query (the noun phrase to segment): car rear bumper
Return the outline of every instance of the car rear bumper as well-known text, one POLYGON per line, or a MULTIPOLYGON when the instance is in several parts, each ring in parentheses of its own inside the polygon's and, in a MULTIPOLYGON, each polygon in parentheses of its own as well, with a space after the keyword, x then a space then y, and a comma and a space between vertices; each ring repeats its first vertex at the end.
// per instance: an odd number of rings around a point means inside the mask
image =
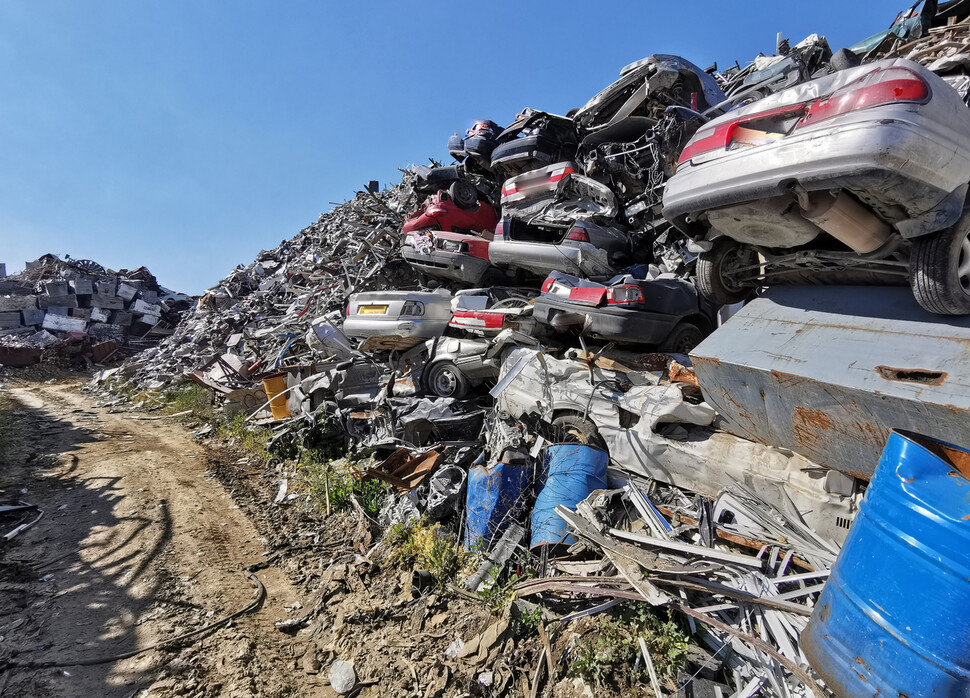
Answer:
POLYGON ((708 210, 783 195, 791 183, 797 182, 810 191, 844 187, 863 199, 902 207, 910 219, 914 218, 938 205, 946 196, 970 180, 970 151, 954 136, 953 125, 941 125, 911 109, 902 111, 897 108, 888 119, 881 109, 873 109, 848 123, 838 117, 831 126, 817 128, 764 145, 743 149, 697 165, 681 166, 666 185, 663 202, 663 216, 685 230, 687 216, 695 216, 708 210))
POLYGON ((371 317, 366 319, 361 317, 350 317, 345 320, 342 330, 349 337, 378 337, 389 336, 423 338, 429 339, 441 336, 448 324, 448 319, 429 319, 413 318, 405 320, 399 319, 371 317))
POLYGON ((435 250, 427 254, 423 254, 410 247, 403 247, 401 253, 405 260, 414 268, 431 276, 466 282, 472 285, 478 284, 491 265, 488 260, 456 252, 440 250, 435 250))
POLYGON ((587 333, 610 340, 629 343, 657 344, 663 341, 678 322, 681 317, 627 308, 597 307, 584 306, 544 296, 535 301, 533 316, 541 324, 564 327, 575 324, 578 329, 582 329, 586 315, 591 319, 587 333))
POLYGON ((570 245, 519 241, 493 240, 489 247, 489 257, 491 262, 498 266, 523 269, 538 275, 547 275, 553 271, 560 271, 571 275, 582 276, 593 279, 612 276, 614 271, 608 262, 606 253, 588 243, 578 243, 570 245))

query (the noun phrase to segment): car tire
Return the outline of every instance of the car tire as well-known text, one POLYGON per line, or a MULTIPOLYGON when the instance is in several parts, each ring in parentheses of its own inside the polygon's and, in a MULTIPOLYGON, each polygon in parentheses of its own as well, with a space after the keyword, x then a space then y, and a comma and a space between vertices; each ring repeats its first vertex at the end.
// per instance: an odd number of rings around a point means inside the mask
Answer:
POLYGON ((459 179, 452 183, 449 189, 449 194, 456 205, 460 208, 467 210, 474 209, 478 204, 478 194, 476 188, 468 180, 459 179))
POLYGON ((970 210, 966 210, 955 225, 945 230, 916 238, 913 242, 910 273, 912 291, 919 305, 931 313, 941 315, 970 315, 970 210))
POLYGON ((664 353, 689 354, 704 338, 704 333, 695 325, 689 322, 683 321, 676 325, 664 341, 659 346, 659 351, 664 353))
POLYGON ((593 423, 579 415, 570 413, 562 415, 554 419, 552 423, 560 435, 561 442, 568 443, 578 443, 606 450, 605 444, 596 427, 593 423))
POLYGON ((470 382, 463 372, 453 363, 449 361, 441 361, 434 364, 428 369, 425 381, 426 387, 428 391, 440 397, 449 397, 457 399, 464 398, 470 391, 470 382))
POLYGON ((732 284, 725 275, 733 268, 755 263, 756 253, 749 248, 744 248, 740 243, 724 235, 715 240, 711 249, 699 254, 696 265, 696 277, 698 289, 706 298, 718 305, 728 305, 742 301, 752 293, 754 287, 732 284))
POLYGON ((489 288, 496 286, 506 285, 508 280, 508 276, 503 270, 493 267, 491 267, 485 271, 481 279, 480 283, 482 287, 489 288))

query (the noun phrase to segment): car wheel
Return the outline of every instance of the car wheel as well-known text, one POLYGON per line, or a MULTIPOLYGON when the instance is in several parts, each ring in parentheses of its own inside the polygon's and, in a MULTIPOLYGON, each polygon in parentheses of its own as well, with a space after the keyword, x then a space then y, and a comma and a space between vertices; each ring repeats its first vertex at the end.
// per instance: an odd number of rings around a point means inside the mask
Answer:
POLYGON ((491 267, 483 275, 480 283, 484 287, 489 288, 495 286, 501 286, 507 283, 508 278, 504 271, 495 267, 491 267))
POLYGON ((673 328, 671 332, 664 341, 660 344, 659 349, 661 352, 668 353, 689 354, 704 338, 703 332, 694 324, 687 322, 681 322, 673 328))
POLYGON ((426 385, 428 390, 438 396, 460 399, 466 396, 470 389, 470 382, 461 370, 454 364, 448 361, 441 361, 431 366, 426 377, 426 385))
POLYGON ((741 268, 753 265, 757 262, 757 256, 755 251, 726 236, 715 239, 711 250, 701 253, 698 257, 696 265, 697 288, 706 298, 719 305, 728 305, 742 301, 752 292, 753 286, 745 285, 732 279, 732 273, 741 268))
POLYGON ((457 206, 463 209, 473 209, 477 206, 478 200, 477 190, 469 181, 460 179, 453 182, 449 189, 450 196, 457 206))
POLYGON ((917 302, 928 312, 941 315, 970 315, 970 210, 955 225, 946 230, 916 238, 913 242, 911 262, 911 286, 917 302))
POLYGON ((577 414, 565 414, 554 419, 552 423, 559 433, 561 441, 565 443, 578 443, 605 450, 605 444, 596 427, 593 423, 577 414))

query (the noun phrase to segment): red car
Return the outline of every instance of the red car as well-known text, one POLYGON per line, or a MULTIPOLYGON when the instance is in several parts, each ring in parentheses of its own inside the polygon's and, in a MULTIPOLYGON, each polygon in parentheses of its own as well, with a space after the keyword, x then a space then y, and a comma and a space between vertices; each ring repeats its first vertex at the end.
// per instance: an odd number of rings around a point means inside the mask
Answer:
POLYGON ((472 205, 461 206, 453 200, 448 192, 441 190, 429 198, 422 206, 402 227, 405 234, 423 229, 431 229, 449 232, 493 232, 497 223, 497 216, 493 206, 478 200, 472 205))

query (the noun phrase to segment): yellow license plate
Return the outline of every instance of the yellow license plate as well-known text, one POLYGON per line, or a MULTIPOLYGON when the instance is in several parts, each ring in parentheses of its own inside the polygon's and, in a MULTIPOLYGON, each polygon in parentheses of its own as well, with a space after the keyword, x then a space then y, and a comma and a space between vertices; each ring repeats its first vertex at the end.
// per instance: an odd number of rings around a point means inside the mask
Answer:
POLYGON ((388 306, 386 305, 362 305, 359 309, 359 314, 384 314, 387 312, 388 306))

